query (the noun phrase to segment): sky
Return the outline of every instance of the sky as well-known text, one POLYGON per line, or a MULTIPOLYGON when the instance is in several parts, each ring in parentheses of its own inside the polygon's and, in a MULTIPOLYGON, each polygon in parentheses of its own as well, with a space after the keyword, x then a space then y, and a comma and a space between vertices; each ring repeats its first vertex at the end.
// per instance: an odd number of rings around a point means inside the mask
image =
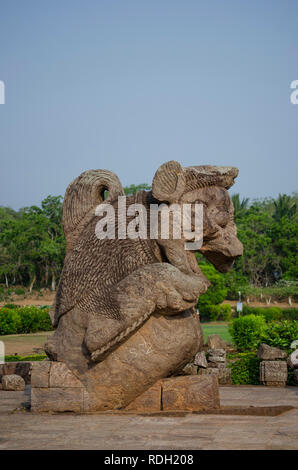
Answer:
POLYGON ((157 168, 167 160, 177 160, 184 166, 209 164, 239 167, 239 177, 230 192, 248 198, 275 197, 280 193, 290 193, 297 190, 298 142, 298 106, 291 103, 291 82, 298 79, 298 0, 21 0, 0 0, 0 80, 5 83, 5 104, 0 104, 0 205, 16 208, 38 204, 49 195, 63 195, 68 184, 86 169, 110 169, 118 175, 123 185, 150 183, 157 168))

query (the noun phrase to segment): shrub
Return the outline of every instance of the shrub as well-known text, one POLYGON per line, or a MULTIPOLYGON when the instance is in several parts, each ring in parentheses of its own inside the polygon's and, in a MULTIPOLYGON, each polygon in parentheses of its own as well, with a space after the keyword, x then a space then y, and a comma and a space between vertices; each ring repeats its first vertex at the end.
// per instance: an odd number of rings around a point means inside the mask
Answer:
POLYGON ((234 343, 240 351, 249 351, 255 348, 260 342, 266 329, 266 324, 265 320, 263 316, 250 315, 246 315, 241 317, 235 318, 229 326, 229 331, 233 339, 234 343))
POLYGON ((16 295, 25 295, 25 290, 22 288, 16 288, 14 292, 16 295))
POLYGON ((290 307, 292 308, 286 308, 282 310, 283 318, 283 319, 294 320, 298 321, 298 308, 290 307))
POLYGON ((260 315, 264 316, 267 322, 280 320, 282 317, 282 309, 278 307, 269 307, 265 308, 259 307, 253 307, 246 305, 243 308, 243 315, 248 315, 252 314, 256 315, 260 315))
POLYGON ((206 265, 199 265, 203 273, 209 280, 211 284, 206 293, 200 296, 198 304, 199 309, 203 308, 208 305, 216 305, 221 303, 225 300, 227 292, 227 288, 225 286, 225 281, 224 276, 217 271, 212 265, 206 265))
POLYGON ((46 308, 41 309, 33 306, 19 307, 15 306, 15 308, 0 308, 0 335, 18 334, 25 333, 33 333, 39 331, 48 331, 53 330, 49 315, 49 308, 45 309, 46 308))
POLYGON ((205 306, 199 308, 200 315, 200 319, 204 321, 213 321, 222 320, 227 322, 231 320, 232 316, 232 309, 231 305, 227 304, 223 304, 221 305, 203 305, 205 306))
POLYGON ((11 355, 7 355, 9 356, 5 356, 5 362, 15 362, 30 361, 28 362, 37 361, 42 361, 48 357, 45 355, 31 355, 27 356, 11 355))
POLYGON ((0 335, 18 334, 21 329, 22 324, 21 319, 17 312, 14 310, 2 308, 0 310, 0 335))
MULTIPOLYGON (((244 385, 248 384, 255 385, 260 385, 259 374, 259 369, 260 361, 255 353, 239 353, 236 355, 231 355, 230 358, 232 358, 232 362, 228 363, 228 365, 231 369, 231 376, 233 384, 240 385, 244 385)), ((229 355, 228 358, 229 361, 229 355)))
POLYGON ((290 350, 290 346, 292 342, 298 338, 298 324, 296 321, 284 320, 278 323, 272 322, 268 324, 266 329, 263 333, 261 339, 262 341, 271 346, 275 346, 283 349, 290 350))

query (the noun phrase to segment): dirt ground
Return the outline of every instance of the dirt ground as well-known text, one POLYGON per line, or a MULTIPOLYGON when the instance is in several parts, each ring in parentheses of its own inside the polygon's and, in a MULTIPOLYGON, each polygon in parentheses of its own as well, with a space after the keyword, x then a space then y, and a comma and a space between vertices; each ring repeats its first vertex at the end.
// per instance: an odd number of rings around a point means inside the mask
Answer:
MULTIPOLYGON (((4 301, 0 302, 0 307, 8 303, 14 303, 21 306, 32 305, 36 306, 45 305, 52 305, 54 301, 55 296, 55 292, 47 290, 45 292, 36 294, 38 293, 27 294, 25 299, 24 296, 13 295, 12 300, 8 301, 4 301)), ((272 301, 268 306, 265 301, 263 302, 258 302, 252 301, 248 304, 253 307, 268 307, 277 306, 282 308, 286 308, 293 307, 298 308, 298 303, 292 302, 292 306, 286 301, 282 302, 278 302, 272 301)), ((233 300, 226 300, 222 303, 229 304, 234 307, 236 307, 237 301, 233 300)), ((243 305, 247 305, 247 301, 243 301, 243 305)))

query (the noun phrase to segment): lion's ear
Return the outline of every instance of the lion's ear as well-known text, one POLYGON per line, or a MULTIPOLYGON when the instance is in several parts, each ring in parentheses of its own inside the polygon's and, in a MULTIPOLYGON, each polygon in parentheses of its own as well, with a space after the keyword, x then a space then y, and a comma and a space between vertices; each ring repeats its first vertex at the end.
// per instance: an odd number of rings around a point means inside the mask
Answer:
POLYGON ((182 167, 178 162, 172 160, 163 164, 156 172, 153 179, 152 186, 152 193, 154 197, 158 200, 162 202, 176 203, 181 197, 185 190, 186 182, 185 171, 182 167))

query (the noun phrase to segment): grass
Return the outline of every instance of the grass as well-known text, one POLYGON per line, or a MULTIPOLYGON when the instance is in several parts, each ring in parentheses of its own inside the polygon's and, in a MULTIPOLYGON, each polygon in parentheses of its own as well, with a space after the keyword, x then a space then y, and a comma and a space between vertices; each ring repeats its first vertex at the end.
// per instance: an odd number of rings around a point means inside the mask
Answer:
POLYGON ((228 343, 232 343, 232 339, 228 331, 228 324, 225 322, 209 322, 205 323, 201 323, 202 328, 204 336, 204 341, 206 344, 209 335, 216 334, 218 334, 222 339, 228 343))

